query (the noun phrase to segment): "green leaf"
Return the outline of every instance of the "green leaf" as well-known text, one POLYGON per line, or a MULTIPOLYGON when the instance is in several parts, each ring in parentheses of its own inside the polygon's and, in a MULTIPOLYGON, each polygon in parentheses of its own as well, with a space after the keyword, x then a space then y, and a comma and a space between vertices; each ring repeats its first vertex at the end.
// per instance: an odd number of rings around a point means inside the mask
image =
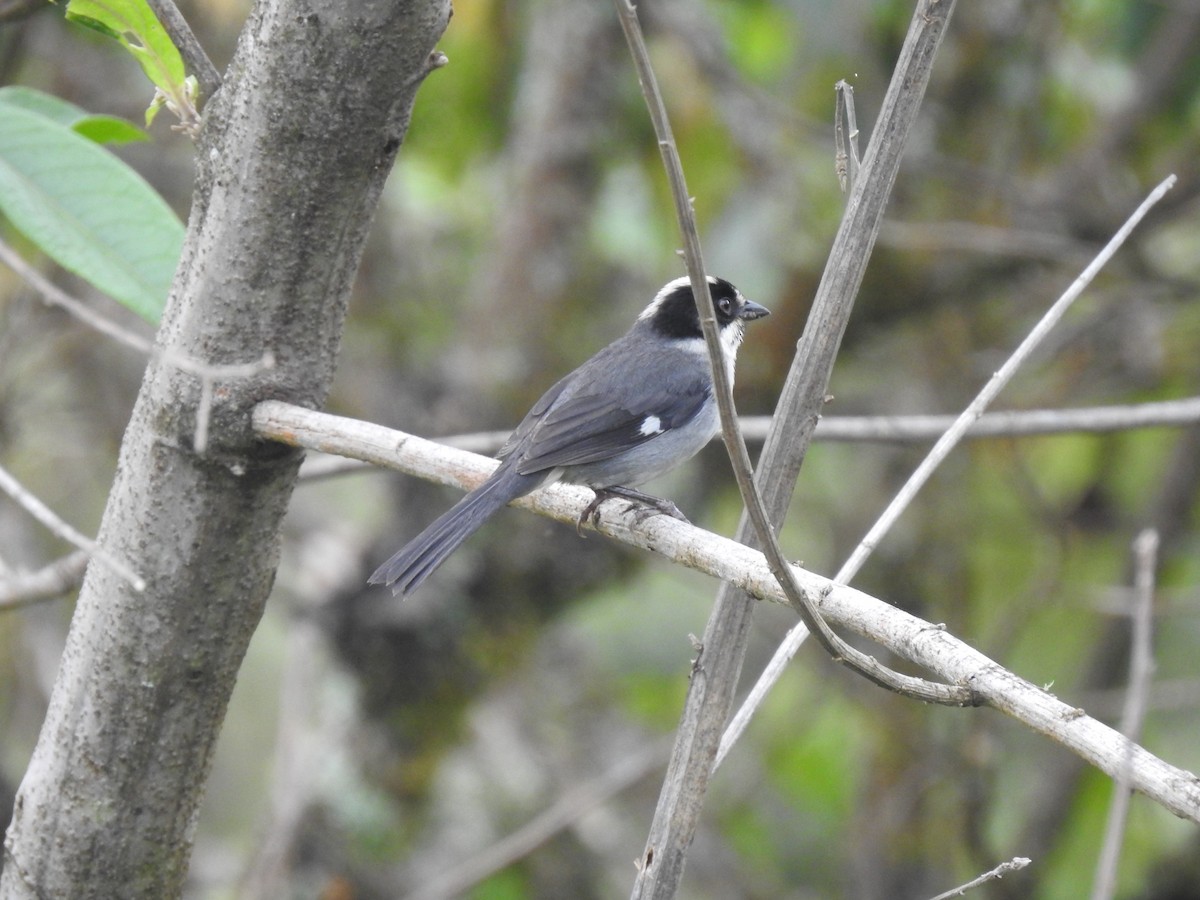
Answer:
POLYGON ((67 19, 109 35, 120 42, 134 57, 158 91, 146 114, 146 125, 150 124, 163 102, 175 111, 186 125, 196 120, 194 81, 189 83, 181 56, 171 39, 145 0, 70 0, 66 12, 67 19))
POLYGON ((104 21, 80 14, 72 14, 68 8, 67 17, 68 19, 82 26, 98 32, 114 40, 124 43, 121 33, 108 26, 104 21))
POLYGON ((97 144, 122 144, 149 140, 149 135, 143 130, 132 123, 118 117, 102 115, 89 115, 77 121, 71 126, 74 131, 97 144))
POLYGON ((0 86, 0 104, 17 106, 38 114, 54 122, 68 126, 89 115, 86 111, 71 103, 53 95, 31 88, 20 86, 0 86))
POLYGON ((59 263, 153 323, 159 320, 181 252, 184 228, 171 209, 139 175, 107 151, 66 126, 15 104, 0 102, 0 211, 28 238, 59 263))
POLYGON ((172 94, 181 89, 186 75, 183 63, 178 51, 145 0, 69 0, 66 13, 68 19, 109 34, 121 42, 134 55, 151 81, 166 93, 172 94))
POLYGON ((146 132, 126 120, 110 116, 91 114, 73 104, 52 95, 30 88, 19 86, 0 87, 0 105, 14 105, 38 114, 53 122, 70 127, 85 137, 98 143, 114 143, 119 144, 148 140, 146 132))

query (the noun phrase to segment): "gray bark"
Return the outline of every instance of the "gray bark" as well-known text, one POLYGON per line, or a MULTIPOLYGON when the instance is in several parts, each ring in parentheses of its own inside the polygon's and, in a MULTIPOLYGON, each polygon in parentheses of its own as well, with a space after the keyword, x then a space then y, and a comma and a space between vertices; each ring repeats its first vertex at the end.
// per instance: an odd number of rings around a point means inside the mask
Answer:
POLYGON ((450 14, 449 0, 356 0, 334 4, 294 0, 262 0, 253 9, 222 89, 208 105, 198 150, 198 175, 188 237, 158 341, 163 350, 212 364, 247 363, 273 353, 275 369, 216 384, 207 448, 201 456, 192 450, 201 391, 198 379, 159 359, 149 365, 125 436, 99 539, 102 546, 131 565, 148 583, 143 594, 95 563, 86 575, 43 730, 16 800, 6 845, 0 898, 165 898, 182 893, 193 829, 216 738, 243 654, 270 592, 278 556, 278 529, 295 481, 299 452, 255 439, 249 410, 265 397, 320 407, 332 380, 350 285, 383 183, 405 133, 414 98, 450 14))

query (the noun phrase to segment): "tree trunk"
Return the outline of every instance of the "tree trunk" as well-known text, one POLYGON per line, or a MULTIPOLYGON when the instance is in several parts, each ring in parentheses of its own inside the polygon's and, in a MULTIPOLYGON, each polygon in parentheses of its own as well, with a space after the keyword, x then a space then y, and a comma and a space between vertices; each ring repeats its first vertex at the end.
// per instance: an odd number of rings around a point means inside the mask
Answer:
POLYGON ((182 893, 196 817, 217 736, 240 663, 270 591, 278 556, 278 529, 293 488, 299 453, 254 439, 249 412, 262 399, 275 398, 315 407, 323 403, 333 375, 350 286, 380 192, 405 133, 416 90, 434 63, 431 53, 450 16, 450 0, 350 0, 332 5, 304 0, 260 0, 252 12, 221 91, 209 103, 198 148, 198 175, 188 237, 158 341, 163 352, 211 364, 250 363, 272 353, 274 369, 215 383, 205 452, 193 451, 202 394, 200 380, 160 356, 149 365, 127 430, 100 534, 100 545, 132 566, 147 583, 141 594, 103 565, 91 564, 76 610, 46 720, 17 798, 6 844, 0 898, 165 898, 182 893))

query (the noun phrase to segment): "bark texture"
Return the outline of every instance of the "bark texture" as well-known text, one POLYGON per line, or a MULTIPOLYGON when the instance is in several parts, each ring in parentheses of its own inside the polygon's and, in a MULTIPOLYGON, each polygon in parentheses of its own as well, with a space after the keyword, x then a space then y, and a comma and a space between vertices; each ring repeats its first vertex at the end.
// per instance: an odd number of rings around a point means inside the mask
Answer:
POLYGON ((350 286, 381 189, 406 130, 414 98, 451 12, 448 0, 358 0, 335 4, 290 0, 261 0, 251 14, 221 90, 208 105, 198 151, 198 174, 188 238, 158 340, 163 350, 212 364, 248 363, 272 353, 277 365, 259 375, 216 383, 205 453, 192 450, 202 390, 198 379, 161 360, 150 363, 126 434, 100 534, 100 544, 134 568, 148 583, 142 594, 105 568, 92 564, 85 580, 43 730, 19 792, 7 838, 0 897, 163 898, 181 894, 191 846, 191 835, 216 739, 239 666, 271 588, 278 556, 278 529, 292 491, 300 453, 255 439, 249 415, 255 403, 270 397, 320 407, 332 380, 350 286))

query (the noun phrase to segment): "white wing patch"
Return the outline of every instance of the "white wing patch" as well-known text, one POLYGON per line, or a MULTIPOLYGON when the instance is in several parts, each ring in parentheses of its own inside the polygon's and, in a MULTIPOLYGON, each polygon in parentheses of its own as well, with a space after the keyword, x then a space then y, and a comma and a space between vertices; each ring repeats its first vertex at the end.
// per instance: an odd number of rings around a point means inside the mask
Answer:
POLYGON ((639 428, 639 434, 646 437, 656 435, 663 432, 661 420, 656 416, 651 415, 646 417, 639 428))

